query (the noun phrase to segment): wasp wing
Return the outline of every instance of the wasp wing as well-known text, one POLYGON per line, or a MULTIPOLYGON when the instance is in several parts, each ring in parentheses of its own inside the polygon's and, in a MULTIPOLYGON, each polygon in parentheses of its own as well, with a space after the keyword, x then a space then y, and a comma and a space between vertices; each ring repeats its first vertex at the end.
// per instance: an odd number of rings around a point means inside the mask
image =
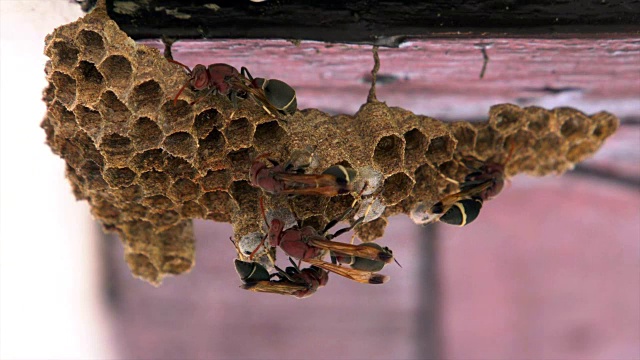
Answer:
POLYGON ((241 288, 252 291, 257 292, 273 293, 278 294, 295 296, 299 292, 308 290, 310 288, 307 286, 302 284, 298 284, 288 281, 261 281, 251 282, 241 285, 241 288))
POLYGON ((361 283, 370 284, 383 284, 389 280, 388 276, 368 271, 346 268, 338 265, 329 263, 315 259, 303 259, 302 261, 306 262, 330 272, 361 283))
POLYGON ((387 252, 377 249, 373 247, 349 244, 338 242, 330 241, 313 237, 308 239, 308 243, 312 246, 317 247, 352 256, 362 258, 373 260, 382 261, 385 263, 390 263, 393 259, 393 255, 387 252))

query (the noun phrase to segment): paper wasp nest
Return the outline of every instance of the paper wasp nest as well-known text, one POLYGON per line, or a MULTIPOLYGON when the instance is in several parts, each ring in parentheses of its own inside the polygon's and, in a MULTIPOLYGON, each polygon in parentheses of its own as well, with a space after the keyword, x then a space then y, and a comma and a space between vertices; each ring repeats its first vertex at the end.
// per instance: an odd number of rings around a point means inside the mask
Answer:
MULTIPOLYGON (((473 155, 480 159, 504 159, 513 146, 515 150, 506 170, 508 176, 523 172, 539 176, 564 171, 594 153, 617 128, 619 122, 613 115, 603 112, 590 116, 569 108, 547 110, 535 107, 523 108, 506 104, 492 107, 486 123, 447 123, 379 103, 366 103, 356 115, 331 116, 314 109, 302 110, 282 121, 269 116, 254 102, 241 100, 236 110, 227 98, 211 96, 190 107, 196 94, 188 89, 175 106, 171 98, 187 78, 182 68, 166 61, 157 50, 136 44, 107 17, 106 12, 98 10, 75 22, 56 29, 46 40, 45 54, 51 59, 46 69, 49 85, 44 95, 48 110, 42 125, 51 149, 66 161, 68 177, 76 197, 90 202, 92 214, 109 230, 120 233, 126 250, 126 260, 134 274, 157 285, 166 274, 178 274, 189 270, 194 264, 194 239, 191 219, 200 218, 233 223, 236 238, 264 229, 258 201, 263 192, 249 184, 249 170, 254 158, 263 153, 285 162, 295 150, 315 149, 319 171, 335 164, 382 172, 380 198, 386 209, 382 217, 358 227, 357 233, 364 242, 382 236, 388 216, 410 211, 417 201, 437 201, 448 184, 442 175, 461 180, 455 156, 473 155)), ((264 195, 268 208, 289 200, 298 219, 321 227, 344 211, 354 198, 349 195, 330 198, 310 196, 290 198, 264 195)))

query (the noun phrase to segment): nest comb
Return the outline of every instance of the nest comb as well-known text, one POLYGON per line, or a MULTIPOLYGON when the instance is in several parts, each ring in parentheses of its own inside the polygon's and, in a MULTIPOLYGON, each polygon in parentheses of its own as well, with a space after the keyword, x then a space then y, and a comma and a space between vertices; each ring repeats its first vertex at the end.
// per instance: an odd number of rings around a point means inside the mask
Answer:
MULTIPOLYGON (((317 168, 323 169, 335 164, 371 169, 382 174, 379 195, 386 209, 380 218, 358 227, 357 232, 362 241, 371 241, 382 235, 389 216, 410 211, 419 202, 436 202, 447 185, 444 176, 460 179, 458 165, 452 159, 471 155, 483 160, 504 158, 511 148, 516 149, 506 169, 507 177, 522 172, 538 176, 563 172, 595 152, 618 127, 618 119, 605 111, 589 116, 571 108, 545 109, 504 104, 491 107, 488 121, 481 123, 447 123, 375 101, 368 102, 354 115, 331 116, 314 109, 302 110, 284 120, 270 117, 255 103, 242 100, 236 109, 229 100, 219 96, 211 96, 191 106, 197 95, 188 89, 175 105, 171 98, 187 78, 183 69, 169 62, 155 49, 136 44, 109 18, 102 7, 76 21, 58 28, 46 38, 45 54, 51 59, 47 64, 46 73, 49 84, 43 96, 48 110, 42 123, 48 144, 66 163, 66 172, 76 198, 89 201, 93 215, 100 220, 106 230, 118 232, 124 244, 126 260, 134 275, 158 285, 166 274, 181 274, 194 265, 194 238, 191 219, 200 218, 233 223, 236 238, 263 229, 259 201, 262 191, 249 184, 249 169, 254 158, 264 152, 281 161, 287 160, 295 150, 314 148, 318 161, 317 168)), ((316 197, 293 198, 290 205, 298 219, 322 226, 342 212, 353 199, 349 195, 330 198, 316 197)), ((265 197, 268 206, 282 202, 276 197, 265 197)))

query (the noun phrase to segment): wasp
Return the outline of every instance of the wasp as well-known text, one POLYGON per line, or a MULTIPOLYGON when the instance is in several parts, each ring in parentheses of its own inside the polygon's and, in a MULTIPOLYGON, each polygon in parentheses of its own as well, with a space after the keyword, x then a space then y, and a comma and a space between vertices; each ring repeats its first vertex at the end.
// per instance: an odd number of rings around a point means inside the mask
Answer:
POLYGON ((189 84, 194 91, 207 91, 191 104, 192 105, 209 95, 221 94, 229 97, 236 107, 238 97, 244 98, 250 96, 269 114, 273 116, 280 111, 286 114, 291 114, 295 112, 297 105, 295 98, 295 91, 287 84, 279 80, 267 80, 260 78, 253 79, 247 69, 242 67, 240 72, 233 66, 222 63, 218 63, 207 66, 198 63, 193 69, 175 60, 167 59, 173 63, 178 64, 187 70, 189 78, 178 91, 173 100, 174 105, 180 95, 189 84), (281 108, 282 98, 287 98, 293 91, 293 100, 283 108, 281 108))
POLYGON ((265 267, 255 262, 248 262, 237 259, 233 260, 237 272, 243 282, 241 288, 257 292, 273 293, 293 296, 297 298, 305 298, 310 296, 317 291, 318 288, 326 285, 328 281, 328 272, 319 267, 313 266, 307 268, 301 269, 290 259, 292 266, 283 270, 276 266, 277 273, 269 274, 265 267), (273 280, 274 276, 279 279, 273 280))
POLYGON ((468 156, 462 159, 463 164, 471 171, 459 185, 459 192, 446 196, 426 210, 423 204, 419 204, 417 208, 412 212, 412 218, 417 222, 423 224, 439 221, 453 225, 464 226, 475 220, 478 216, 484 202, 493 198, 501 192, 506 181, 505 168, 513 153, 514 147, 512 147, 505 160, 501 163, 493 161, 482 161, 472 156, 468 156))
POLYGON ((187 86, 190 85, 194 91, 201 91, 206 90, 206 92, 196 100, 191 103, 192 105, 209 95, 219 93, 226 96, 235 97, 240 89, 234 87, 233 80, 239 78, 240 74, 236 68, 230 65, 222 63, 218 63, 207 66, 198 63, 192 70, 186 65, 171 59, 167 60, 183 67, 188 71, 189 78, 178 91, 173 100, 174 104, 187 86))
MULTIPOLYGON (((331 227, 349 216, 353 208, 351 208, 338 219, 331 221, 320 233, 314 228, 310 226, 300 227, 296 225, 286 230, 284 221, 274 218, 268 224, 264 212, 264 207, 261 199, 260 204, 264 219, 268 227, 267 233, 263 241, 268 240, 271 247, 278 247, 290 257, 306 262, 323 269, 362 283, 379 284, 386 282, 388 277, 380 274, 376 274, 371 270, 367 270, 364 266, 347 268, 320 260, 329 252, 337 254, 343 258, 349 256, 384 264, 388 263, 394 259, 390 250, 365 244, 355 245, 333 241, 332 239, 352 229, 360 223, 362 218, 355 222, 351 226, 339 230, 333 234, 327 234, 331 227)), ((250 258, 261 248, 262 244, 255 249, 250 258)))
POLYGON ((267 158, 271 167, 261 160, 269 154, 263 154, 255 159, 250 170, 251 185, 261 188, 268 193, 275 194, 314 195, 332 196, 354 192, 354 180, 358 173, 353 169, 340 165, 335 165, 328 168, 320 174, 304 174, 302 168, 295 168, 291 163, 281 164, 274 160, 267 158))

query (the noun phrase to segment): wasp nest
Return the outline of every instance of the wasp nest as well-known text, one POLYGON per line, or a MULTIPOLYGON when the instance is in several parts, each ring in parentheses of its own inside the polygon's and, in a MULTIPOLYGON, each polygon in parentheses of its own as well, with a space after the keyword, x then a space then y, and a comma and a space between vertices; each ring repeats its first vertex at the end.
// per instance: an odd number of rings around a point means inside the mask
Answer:
POLYGON ((120 234, 126 249, 126 260, 134 274, 157 285, 166 274, 178 274, 189 270, 194 264, 194 239, 191 219, 200 218, 233 223, 236 239, 264 228, 258 199, 264 195, 267 208, 290 206, 298 220, 320 227, 341 214, 353 201, 351 194, 329 198, 318 196, 268 196, 250 184, 249 173, 253 159, 264 153, 280 161, 286 161, 303 149, 313 153, 318 172, 332 165, 341 164, 369 174, 368 181, 378 182, 372 208, 380 217, 356 228, 360 238, 368 242, 381 236, 389 216, 400 213, 408 214, 417 202, 436 202, 449 183, 444 177, 460 179, 462 170, 455 158, 471 155, 479 159, 502 159, 514 151, 506 169, 507 177, 522 172, 540 176, 564 171, 594 153, 617 128, 619 122, 613 115, 603 112, 590 116, 569 108, 549 110, 535 107, 523 108, 508 104, 492 106, 487 123, 446 123, 377 102, 366 103, 355 116, 343 115, 331 116, 314 109, 299 111, 283 120, 272 117, 252 101, 239 101, 237 108, 223 96, 211 96, 190 106, 197 94, 188 89, 175 105, 172 98, 187 78, 183 69, 167 61, 157 50, 136 44, 108 18, 105 11, 99 9, 73 23, 57 28, 46 40, 45 54, 51 59, 46 69, 49 85, 44 95, 48 110, 42 125, 51 149, 66 161, 67 175, 77 198, 90 202, 92 214, 109 230, 120 234))

